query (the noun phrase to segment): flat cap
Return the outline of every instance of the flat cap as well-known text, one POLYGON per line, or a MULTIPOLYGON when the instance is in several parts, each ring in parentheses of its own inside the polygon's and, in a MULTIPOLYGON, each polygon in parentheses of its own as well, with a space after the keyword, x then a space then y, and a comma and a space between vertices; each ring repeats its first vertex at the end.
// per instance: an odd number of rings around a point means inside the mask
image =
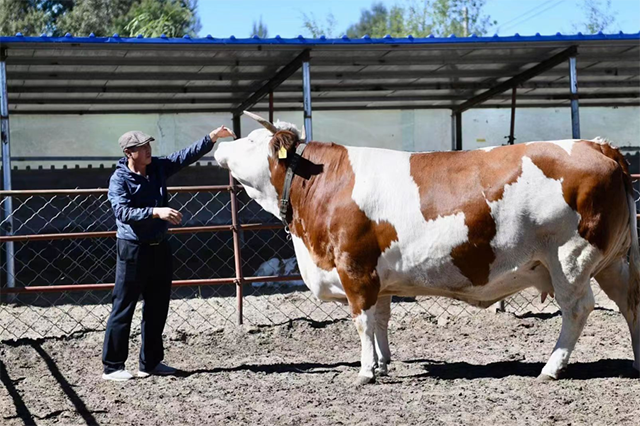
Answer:
POLYGON ((154 138, 140 131, 129 131, 122 135, 119 139, 119 144, 122 150, 133 147, 144 145, 155 140, 154 138))

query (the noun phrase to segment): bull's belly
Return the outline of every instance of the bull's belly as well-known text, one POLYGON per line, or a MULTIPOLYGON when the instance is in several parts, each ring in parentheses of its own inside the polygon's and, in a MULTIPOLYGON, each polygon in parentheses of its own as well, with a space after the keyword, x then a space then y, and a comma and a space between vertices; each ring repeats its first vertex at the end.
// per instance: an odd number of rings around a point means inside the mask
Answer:
MULTIPOLYGON (((393 295, 409 297, 418 296, 442 296, 463 300, 474 305, 483 302, 496 301, 529 287, 535 287, 542 291, 550 292, 552 288, 549 273, 545 267, 533 259, 522 257, 519 263, 506 266, 501 262, 497 262, 489 282, 481 286, 473 286, 457 269, 452 261, 434 260, 427 259, 415 265, 409 266, 405 264, 389 262, 389 256, 382 256, 377 270, 381 283, 380 295, 393 295)), ((300 272, 306 285, 317 298, 324 301, 334 301, 347 302, 347 297, 336 268, 328 271, 320 268, 314 263, 308 250, 300 238, 292 235, 300 272)))

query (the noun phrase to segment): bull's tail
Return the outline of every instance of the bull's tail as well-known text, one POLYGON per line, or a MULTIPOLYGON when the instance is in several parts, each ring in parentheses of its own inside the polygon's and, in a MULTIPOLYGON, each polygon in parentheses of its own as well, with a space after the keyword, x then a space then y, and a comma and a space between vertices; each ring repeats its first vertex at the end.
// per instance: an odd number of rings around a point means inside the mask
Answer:
POLYGON ((629 276, 628 301, 629 305, 633 310, 634 314, 637 315, 638 307, 640 300, 640 251, 637 227, 637 212, 635 200, 633 194, 633 189, 631 188, 627 195, 627 199, 629 212, 629 223, 631 235, 631 244, 629 254, 629 276))
POLYGON ((638 306, 640 303, 640 250, 638 238, 638 230, 637 211, 631 177, 626 160, 620 151, 609 143, 606 139, 597 138, 593 141, 598 143, 603 154, 617 162, 623 172, 623 179, 627 197, 627 204, 629 216, 629 225, 631 237, 631 243, 629 251, 629 280, 627 300, 629 308, 634 312, 634 320, 637 320, 638 306))

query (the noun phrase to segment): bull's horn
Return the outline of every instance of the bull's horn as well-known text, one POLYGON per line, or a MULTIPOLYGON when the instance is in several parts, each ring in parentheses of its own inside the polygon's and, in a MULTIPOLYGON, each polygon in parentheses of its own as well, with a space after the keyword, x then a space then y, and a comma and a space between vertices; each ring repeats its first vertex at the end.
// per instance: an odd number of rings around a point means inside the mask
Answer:
POLYGON ((243 111, 244 114, 251 118, 255 120, 271 132, 275 134, 278 130, 273 124, 264 118, 256 114, 252 113, 248 111, 243 111))
POLYGON ((304 123, 300 132, 300 140, 304 142, 306 142, 306 134, 304 125, 304 123))

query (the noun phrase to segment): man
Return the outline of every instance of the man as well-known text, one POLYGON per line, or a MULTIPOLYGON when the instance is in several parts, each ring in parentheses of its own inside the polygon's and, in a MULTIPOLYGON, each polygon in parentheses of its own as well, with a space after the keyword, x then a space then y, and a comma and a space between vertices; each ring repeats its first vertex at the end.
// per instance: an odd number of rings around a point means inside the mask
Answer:
POLYGON ((221 126, 187 148, 165 157, 153 157, 150 143, 155 139, 139 131, 130 131, 120 137, 119 143, 126 157, 119 161, 110 181, 108 196, 115 214, 117 227, 117 260, 115 285, 112 296, 113 306, 107 325, 103 348, 103 379, 119 381, 130 380, 133 376, 125 369, 131 323, 137 301, 141 294, 144 302, 141 326, 142 344, 140 353, 138 377, 175 374, 176 370, 162 363, 164 356, 162 334, 167 316, 170 298, 172 274, 172 252, 166 237, 168 224, 180 225, 182 214, 169 206, 166 181, 169 177, 198 160, 212 149, 217 138, 236 137, 226 126, 221 126))

